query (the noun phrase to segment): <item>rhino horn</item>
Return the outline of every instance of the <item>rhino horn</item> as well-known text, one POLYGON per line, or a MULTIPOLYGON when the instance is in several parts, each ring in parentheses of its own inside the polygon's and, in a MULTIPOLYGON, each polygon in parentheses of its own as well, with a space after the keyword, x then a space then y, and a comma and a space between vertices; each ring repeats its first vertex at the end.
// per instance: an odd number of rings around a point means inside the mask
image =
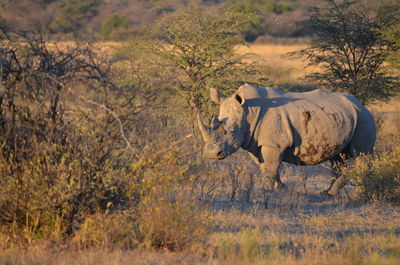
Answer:
POLYGON ((199 128, 201 132, 203 139, 206 142, 208 142, 210 137, 210 128, 209 128, 203 124, 202 120, 201 119, 200 115, 198 112, 197 116, 199 128))

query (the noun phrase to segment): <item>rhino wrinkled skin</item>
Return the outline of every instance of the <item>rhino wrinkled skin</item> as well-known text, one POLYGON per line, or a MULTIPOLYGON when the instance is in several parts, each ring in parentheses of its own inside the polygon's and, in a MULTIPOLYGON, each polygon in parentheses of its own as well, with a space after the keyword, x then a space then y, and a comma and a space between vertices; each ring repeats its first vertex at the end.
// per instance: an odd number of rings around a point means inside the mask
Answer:
MULTIPOLYGON (((256 88, 248 84, 244 84, 230 97, 224 98, 214 89, 210 90, 212 100, 220 104, 220 110, 218 118, 214 117, 211 123, 211 127, 205 126, 198 115, 198 123, 205 143, 203 154, 204 158, 223 159, 236 151, 241 147, 249 152, 254 161, 259 165, 264 175, 263 189, 276 189, 284 186, 279 177, 278 170, 282 161, 299 165, 314 165, 329 160, 334 164, 363 153, 371 153, 376 139, 376 128, 372 114, 352 95, 347 93, 334 93, 318 89, 310 92, 300 93, 286 93, 274 88, 256 88)), ((336 195, 345 183, 344 176, 334 178, 325 194, 336 195)))

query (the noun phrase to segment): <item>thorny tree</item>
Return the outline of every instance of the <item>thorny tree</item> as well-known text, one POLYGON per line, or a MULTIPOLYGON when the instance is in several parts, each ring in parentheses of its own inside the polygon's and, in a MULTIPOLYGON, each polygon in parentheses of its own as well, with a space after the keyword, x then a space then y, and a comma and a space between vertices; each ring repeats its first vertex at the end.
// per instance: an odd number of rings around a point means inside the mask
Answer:
POLYGON ((211 86, 218 87, 222 92, 236 89, 245 82, 257 82, 257 72, 253 65, 244 62, 243 57, 235 54, 235 47, 240 44, 244 44, 244 38, 239 32, 245 28, 251 28, 254 21, 252 14, 247 14, 231 10, 219 10, 217 14, 209 14, 196 5, 192 5, 182 13, 165 16, 156 23, 156 28, 162 37, 161 41, 157 42, 152 46, 152 50, 162 58, 168 66, 179 71, 177 78, 173 86, 176 90, 186 101, 191 110, 206 110, 209 92, 207 88, 211 86))
POLYGON ((329 0, 325 7, 315 7, 310 10, 309 18, 301 23, 314 36, 309 47, 293 54, 304 55, 309 61, 311 65, 318 65, 322 70, 308 77, 319 81, 324 85, 334 90, 347 91, 353 94, 364 104, 378 99, 387 99, 399 86, 399 80, 385 71, 384 65, 388 52, 398 50, 400 47, 392 41, 381 37, 381 30, 389 27, 400 20, 400 15, 398 7, 373 9, 367 6, 359 5, 352 1, 345 0, 339 3, 334 0, 329 0))

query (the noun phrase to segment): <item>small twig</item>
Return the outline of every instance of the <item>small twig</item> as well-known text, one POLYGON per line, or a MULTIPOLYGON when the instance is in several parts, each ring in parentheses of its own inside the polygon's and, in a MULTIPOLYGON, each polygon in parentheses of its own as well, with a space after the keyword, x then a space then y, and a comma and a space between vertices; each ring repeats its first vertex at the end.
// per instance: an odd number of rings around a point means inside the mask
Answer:
POLYGON ((125 135, 122 122, 116 113, 104 105, 93 101, 88 99, 86 99, 79 97, 83 100, 89 103, 100 107, 101 108, 102 108, 112 115, 117 122, 119 123, 120 131, 122 137, 126 143, 127 144, 127 148, 129 148, 135 151, 125 135))
MULTIPOLYGON (((79 99, 90 104, 97 106, 105 110, 112 115, 117 122, 118 122, 121 135, 127 146, 127 148, 129 148, 135 152, 136 154, 139 151, 132 147, 131 143, 129 141, 126 136, 124 132, 122 121, 114 111, 102 104, 88 99, 83 98, 82 96, 78 96, 79 99)), ((50 74, 47 74, 47 76, 54 80, 57 84, 64 88, 68 90, 69 92, 74 93, 69 87, 65 86, 65 85, 50 74)))

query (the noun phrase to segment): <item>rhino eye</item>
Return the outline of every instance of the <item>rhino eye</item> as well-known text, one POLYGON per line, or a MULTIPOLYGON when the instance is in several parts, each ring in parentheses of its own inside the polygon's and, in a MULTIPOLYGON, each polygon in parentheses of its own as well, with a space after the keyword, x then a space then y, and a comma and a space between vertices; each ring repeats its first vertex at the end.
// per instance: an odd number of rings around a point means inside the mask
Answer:
POLYGON ((235 128, 227 128, 227 129, 230 133, 234 133, 235 132, 235 128))

